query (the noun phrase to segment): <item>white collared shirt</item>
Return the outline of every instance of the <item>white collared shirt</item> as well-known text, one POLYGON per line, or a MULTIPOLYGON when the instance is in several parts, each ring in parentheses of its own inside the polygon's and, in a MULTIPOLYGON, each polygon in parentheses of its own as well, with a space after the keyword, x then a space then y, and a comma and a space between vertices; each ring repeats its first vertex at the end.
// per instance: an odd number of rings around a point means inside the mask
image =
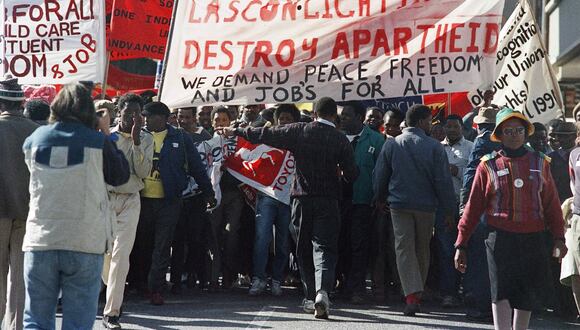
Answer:
POLYGON ((319 122, 333 127, 336 128, 336 126, 333 122, 320 118, 318 118, 315 120, 319 122))
POLYGON ((458 172, 456 176, 452 176, 452 179, 456 196, 459 198, 460 192, 463 182, 463 175, 464 171, 467 166, 471 152, 473 151, 473 143, 470 141, 462 137, 459 141, 452 145, 451 146, 446 138, 441 142, 446 152, 449 164, 458 167, 458 172))

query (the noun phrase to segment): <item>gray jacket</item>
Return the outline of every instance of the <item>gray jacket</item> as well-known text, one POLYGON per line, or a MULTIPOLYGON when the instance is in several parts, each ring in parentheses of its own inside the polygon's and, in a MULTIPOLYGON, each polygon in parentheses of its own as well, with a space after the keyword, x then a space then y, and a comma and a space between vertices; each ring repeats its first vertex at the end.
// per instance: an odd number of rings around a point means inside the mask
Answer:
POLYGON ((447 157, 443 146, 436 140, 427 136, 423 130, 419 128, 410 127, 404 129, 402 134, 394 139, 389 139, 385 142, 374 170, 374 184, 375 200, 388 202, 389 206, 394 209, 404 209, 428 212, 433 212, 438 208, 444 209, 447 214, 453 214, 456 208, 456 200, 447 157))

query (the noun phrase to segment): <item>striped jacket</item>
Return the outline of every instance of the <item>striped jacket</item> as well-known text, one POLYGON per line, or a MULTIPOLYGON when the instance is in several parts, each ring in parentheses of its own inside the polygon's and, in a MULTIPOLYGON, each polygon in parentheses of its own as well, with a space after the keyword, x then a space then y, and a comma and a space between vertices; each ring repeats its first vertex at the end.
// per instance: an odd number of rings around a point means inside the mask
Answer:
POLYGON ((456 246, 465 246, 480 220, 481 215, 485 214, 489 226, 508 232, 521 233, 531 233, 549 230, 555 239, 564 240, 563 217, 555 184, 550 171, 549 158, 539 153, 528 151, 522 156, 511 158, 506 156, 503 150, 484 156, 477 169, 473 185, 467 206, 458 227, 459 231, 456 246))

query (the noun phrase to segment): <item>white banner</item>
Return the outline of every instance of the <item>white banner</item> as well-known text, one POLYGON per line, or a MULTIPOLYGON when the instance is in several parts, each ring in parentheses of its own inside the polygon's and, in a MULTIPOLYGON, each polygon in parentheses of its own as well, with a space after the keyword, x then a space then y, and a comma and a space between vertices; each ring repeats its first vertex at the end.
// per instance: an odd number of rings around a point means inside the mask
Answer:
POLYGON ((0 0, 3 10, 2 21, 4 28, 0 47, 3 51, 1 70, 2 74, 9 73, 13 76, 19 78, 19 84, 63 84, 80 81, 104 82, 106 59, 104 0, 0 0))
POLYGON ((340 100, 382 99, 387 97, 420 95, 474 90, 487 81, 492 80, 504 0, 426 0, 294 1, 240 0, 218 6, 211 0, 193 1, 180 0, 176 5, 166 60, 166 66, 160 99, 172 108, 206 104, 293 103, 313 101, 325 95, 340 100))
POLYGON ((532 10, 527 1, 521 1, 503 27, 500 34, 500 40, 497 50, 496 73, 495 82, 486 84, 469 95, 472 104, 477 105, 481 103, 484 91, 490 88, 495 92, 493 103, 501 107, 505 106, 524 113, 533 122, 546 123, 555 118, 564 116, 561 110, 562 98, 556 78, 553 73, 547 52, 542 43, 540 28, 534 18, 532 10))

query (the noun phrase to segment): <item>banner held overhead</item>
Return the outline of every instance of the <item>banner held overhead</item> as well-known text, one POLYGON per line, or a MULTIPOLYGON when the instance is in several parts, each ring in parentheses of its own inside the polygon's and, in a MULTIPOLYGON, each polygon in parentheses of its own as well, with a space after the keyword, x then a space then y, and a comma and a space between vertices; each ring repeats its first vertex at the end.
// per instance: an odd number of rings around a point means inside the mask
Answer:
POLYGON ((344 1, 273 1, 245 0, 228 3, 216 1, 180 1, 176 3, 168 50, 165 57, 166 67, 160 99, 171 107, 219 103, 224 104, 303 102, 311 102, 323 96, 329 96, 337 100, 377 99, 392 96, 408 96, 473 90, 492 78, 503 7, 503 0, 392 1, 376 0, 344 1))

